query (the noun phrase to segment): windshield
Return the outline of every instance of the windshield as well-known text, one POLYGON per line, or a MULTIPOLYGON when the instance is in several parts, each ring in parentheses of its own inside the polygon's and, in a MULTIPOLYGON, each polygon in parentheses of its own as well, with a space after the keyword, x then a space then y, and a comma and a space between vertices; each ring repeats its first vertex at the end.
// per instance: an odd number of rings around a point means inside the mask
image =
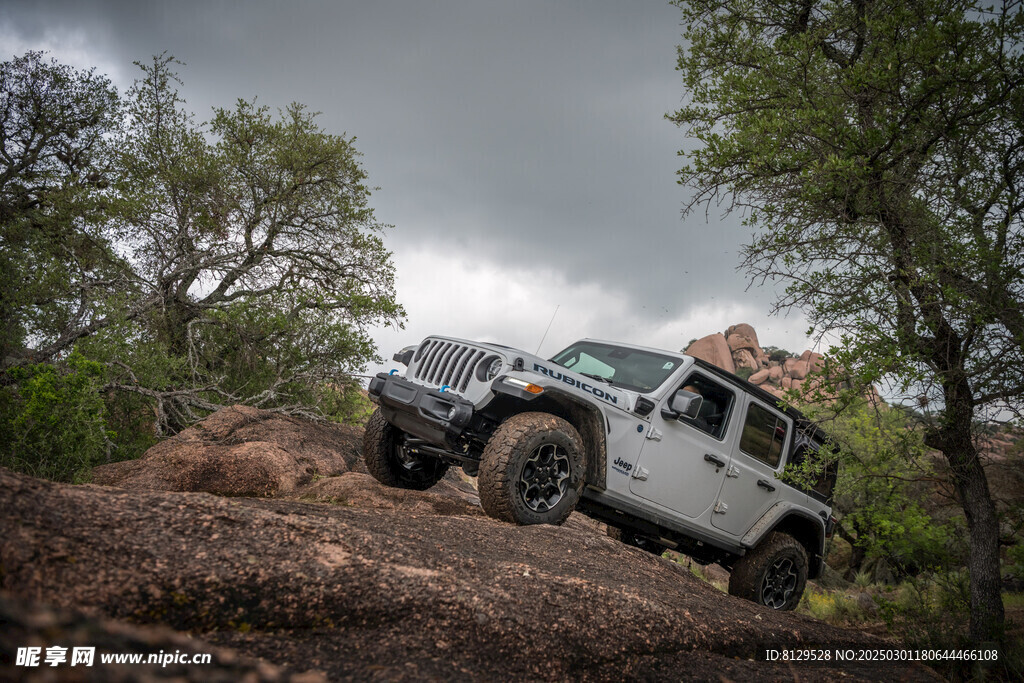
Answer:
POLYGON ((672 373, 682 361, 676 358, 647 351, 626 348, 589 341, 582 341, 574 344, 556 355, 551 361, 575 372, 608 382, 613 385, 640 392, 649 392, 658 388, 672 373))

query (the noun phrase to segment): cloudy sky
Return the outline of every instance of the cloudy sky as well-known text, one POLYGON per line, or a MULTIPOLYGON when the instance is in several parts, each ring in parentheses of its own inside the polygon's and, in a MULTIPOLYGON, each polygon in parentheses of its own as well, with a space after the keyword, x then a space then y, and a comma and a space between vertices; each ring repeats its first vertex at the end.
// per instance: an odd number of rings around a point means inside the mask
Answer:
POLYGON ((371 184, 380 188, 371 199, 379 219, 394 226, 385 237, 396 263, 398 295, 409 316, 404 330, 382 329, 375 334, 384 356, 433 332, 499 342, 534 351, 558 309, 540 353, 549 355, 584 335, 679 350, 689 340, 743 321, 755 325, 762 342, 798 351, 810 346, 802 316, 768 317, 772 289, 751 287, 737 267, 739 247, 749 236, 736 217, 723 217, 717 207, 683 219, 680 212, 688 191, 676 183, 677 151, 693 143, 663 116, 680 105, 684 91, 675 68, 675 49, 680 40, 679 12, 664 0, 420 0, 248 2, 118 2, 7 0, 0 7, 0 45, 5 60, 28 49, 47 50, 60 61, 105 72, 123 91, 136 76, 132 62, 166 51, 181 59, 182 93, 199 119, 241 97, 277 107, 297 100, 322 113, 320 122, 329 132, 355 134, 371 184))

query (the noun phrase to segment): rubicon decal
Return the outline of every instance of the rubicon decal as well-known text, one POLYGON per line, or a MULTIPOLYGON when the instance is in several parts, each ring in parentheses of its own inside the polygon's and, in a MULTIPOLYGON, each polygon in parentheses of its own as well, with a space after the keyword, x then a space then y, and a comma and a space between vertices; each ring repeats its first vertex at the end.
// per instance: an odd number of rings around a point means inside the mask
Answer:
POLYGON ((548 368, 539 364, 535 363, 533 369, 538 372, 552 379, 561 381, 578 388, 597 397, 617 405, 618 401, 618 397, 605 392, 601 389, 559 372, 548 368))

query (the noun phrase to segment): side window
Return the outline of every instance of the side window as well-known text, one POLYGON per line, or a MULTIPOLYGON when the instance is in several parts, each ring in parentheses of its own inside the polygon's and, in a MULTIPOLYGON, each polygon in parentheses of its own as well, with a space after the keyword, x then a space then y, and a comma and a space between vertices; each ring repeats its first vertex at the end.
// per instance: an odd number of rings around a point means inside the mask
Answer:
POLYGON ((770 411, 756 403, 751 403, 748 408, 740 443, 740 450, 774 468, 779 464, 787 430, 785 421, 770 411))
POLYGON ((691 374, 679 388, 701 395, 703 399, 698 415, 694 418, 681 417, 680 420, 708 434, 717 439, 721 440, 726 432, 729 418, 734 402, 734 394, 723 386, 701 374, 691 374))

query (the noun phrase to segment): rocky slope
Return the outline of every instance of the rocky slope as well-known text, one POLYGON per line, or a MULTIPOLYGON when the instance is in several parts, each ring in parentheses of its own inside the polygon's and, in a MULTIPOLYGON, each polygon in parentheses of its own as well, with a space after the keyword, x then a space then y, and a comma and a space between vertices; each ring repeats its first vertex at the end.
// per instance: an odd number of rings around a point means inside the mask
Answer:
MULTIPOLYGON (((330 679, 614 679, 729 680, 772 679, 933 680, 934 674, 922 666, 874 664, 803 666, 797 675, 788 664, 751 661, 763 648, 814 645, 862 647, 881 643, 872 636, 833 627, 793 613, 778 614, 723 594, 693 577, 685 567, 610 540, 599 526, 575 514, 564 527, 514 527, 483 516, 470 486, 454 477, 425 493, 386 489, 361 472, 352 449, 338 452, 347 470, 336 476, 309 473, 298 447, 322 442, 335 428, 298 422, 283 430, 289 443, 275 444, 273 432, 258 434, 262 446, 246 448, 250 472, 269 472, 265 486, 251 477, 243 489, 287 497, 227 497, 200 492, 225 486, 217 464, 236 462, 229 449, 241 446, 208 425, 183 439, 182 449, 151 452, 119 482, 128 488, 59 485, 0 470, 0 615, 8 615, 0 645, 0 679, 41 672, 10 666, 10 647, 33 640, 49 644, 85 641, 113 651, 182 647, 217 652, 217 665, 177 668, 175 676, 192 679, 250 672, 253 680, 285 680, 300 672, 321 672, 330 679), (259 452, 291 454, 291 474, 257 467, 259 452), (176 454, 176 470, 210 474, 186 476, 191 492, 152 490, 156 484, 180 487, 167 463, 176 454), (191 634, 192 642, 165 631, 151 632, 138 624, 160 625, 191 634)), ((168 677, 167 671, 140 665, 120 680, 168 677)), ((66 667, 44 672, 61 680, 80 680, 66 667)), ((235 423, 239 411, 211 417, 212 424, 235 423)), ((274 418, 261 414, 247 416, 265 424, 274 418)))

